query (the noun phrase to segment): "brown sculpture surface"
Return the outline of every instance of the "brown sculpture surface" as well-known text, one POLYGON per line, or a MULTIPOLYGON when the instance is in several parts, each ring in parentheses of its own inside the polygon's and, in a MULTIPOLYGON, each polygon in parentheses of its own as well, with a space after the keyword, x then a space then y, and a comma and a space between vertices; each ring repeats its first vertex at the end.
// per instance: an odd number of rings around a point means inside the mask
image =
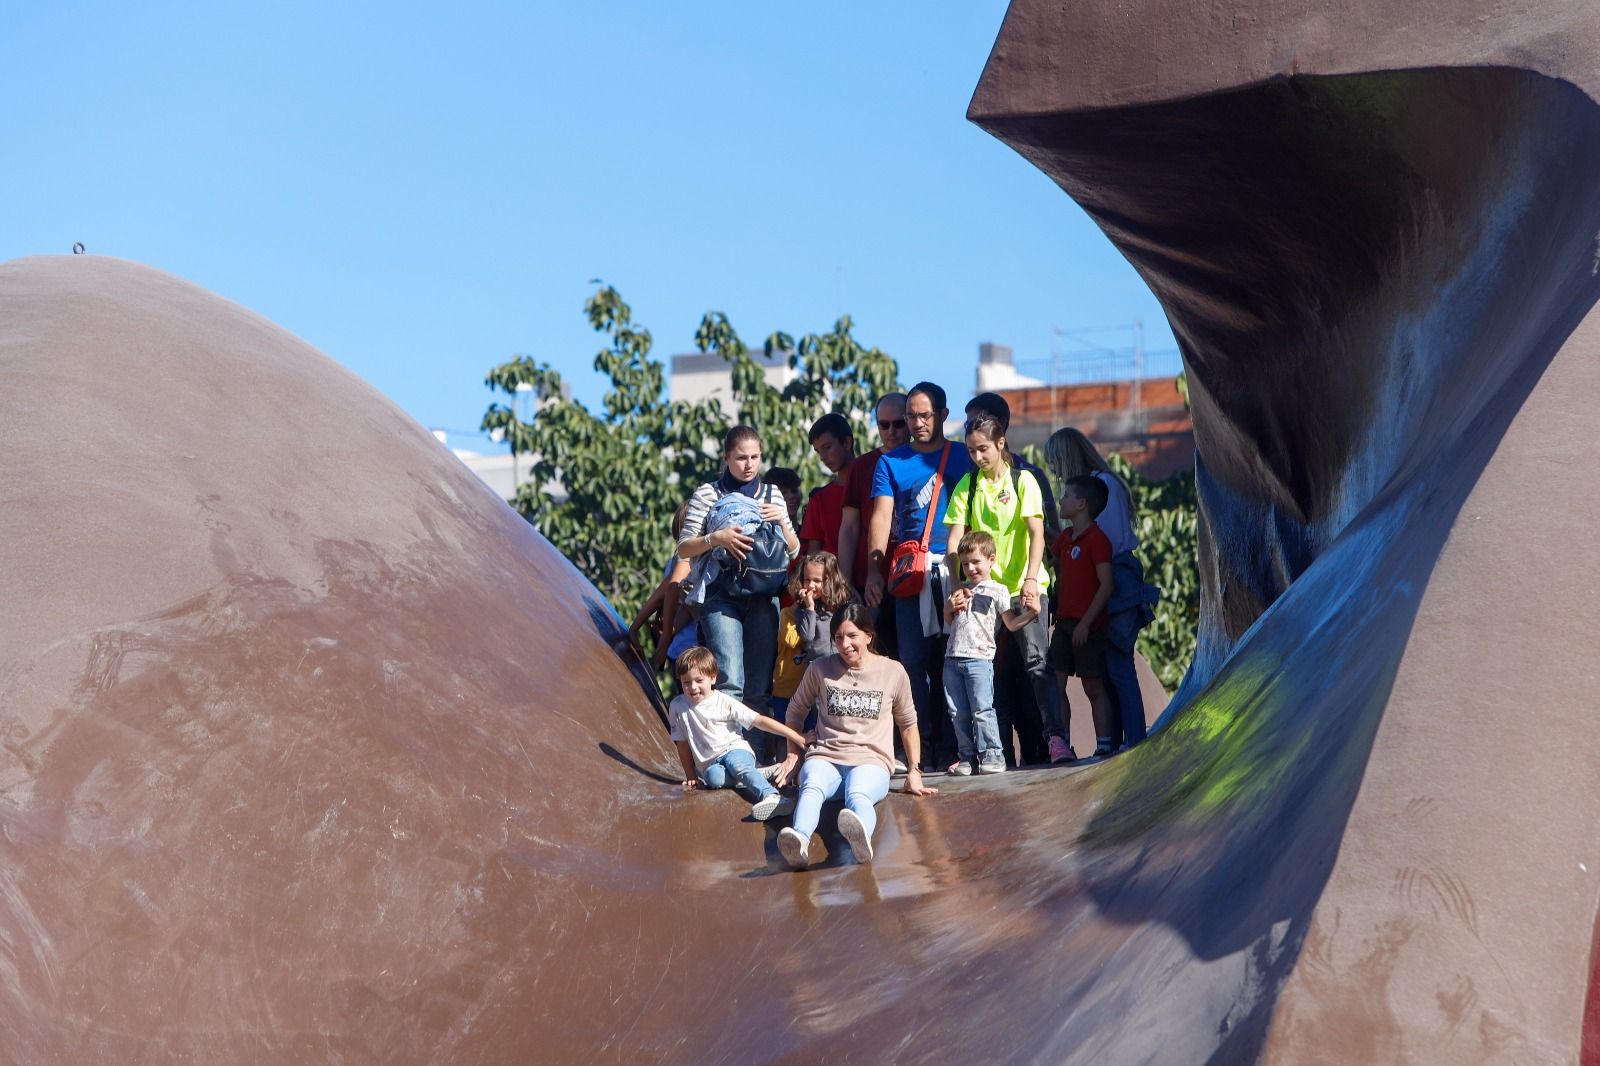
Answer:
MULTIPOLYGON (((1600 11, 1588 4, 1280 3, 1242 7, 1017 2, 1011 7, 970 114, 1054 179, 1092 214, 1162 300, 1189 367, 1200 467, 1204 596, 1200 655, 1171 712, 1172 729, 1214 706, 1222 734, 1262 732, 1261 754, 1292 778, 1258 790, 1279 823, 1262 847, 1328 834, 1313 903, 1284 926, 1283 952, 1236 1001, 1259 1035, 1218 1057, 1293 1062, 1568 1062, 1600 1056, 1599 1032, 1586 1035, 1596 911, 1596 743, 1589 719, 1597 559, 1586 534, 1598 505, 1587 474, 1600 455, 1590 420, 1600 328, 1591 312, 1600 284, 1600 195, 1586 177, 1600 152, 1600 11)), ((1242 870, 1217 919, 1238 906, 1238 890, 1281 905, 1286 885, 1242 870)), ((1146 801, 1158 805, 1175 777, 1149 773, 1146 801)))
POLYGON ((825 860, 796 875, 730 794, 681 795, 659 710, 613 645, 620 627, 589 584, 429 436, 359 380, 252 313, 149 268, 81 255, 0 264, 0 735, 0 1058, 11 1061, 276 1062, 1569 1062, 1597 1054, 1585 1033, 1597 900, 1600 747, 1588 707, 1596 640, 1592 397, 1600 395, 1600 212, 1593 17, 1578 6, 1383 9, 1350 3, 1183 11, 1147 4, 1014 8, 973 104, 973 116, 1054 177, 1098 219, 1163 300, 1190 367, 1200 451, 1206 591, 1201 656, 1159 734, 1101 765, 958 781, 931 799, 885 801, 872 866, 853 865, 824 827, 825 860))

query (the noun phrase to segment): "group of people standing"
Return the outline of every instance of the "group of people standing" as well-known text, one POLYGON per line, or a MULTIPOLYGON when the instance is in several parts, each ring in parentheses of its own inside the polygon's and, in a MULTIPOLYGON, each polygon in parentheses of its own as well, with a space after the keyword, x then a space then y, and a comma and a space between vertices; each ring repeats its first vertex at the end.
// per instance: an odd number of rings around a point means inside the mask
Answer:
POLYGON ((1009 406, 997 393, 983 393, 967 403, 960 442, 944 436, 949 413, 943 388, 925 381, 875 404, 879 446, 859 456, 848 419, 829 413, 810 427, 810 445, 833 476, 801 505, 798 477, 782 467, 765 471, 759 432, 737 425, 724 438, 720 476, 695 488, 674 520, 677 548, 659 588, 634 622, 634 633, 653 618, 658 628, 656 663, 672 658, 682 692, 671 704, 673 735, 684 763, 686 788, 734 786, 761 820, 792 811, 782 789, 798 780, 792 825, 779 834, 779 848, 790 865, 803 868, 823 804, 835 796, 845 800, 838 827, 859 861, 871 861, 875 811, 898 767, 894 743, 897 731, 909 794, 931 794, 924 773, 996 773, 1020 765, 1076 761, 1068 739, 1065 678, 1078 675, 1090 701, 1100 757, 1145 739, 1144 710, 1132 661, 1133 638, 1150 613, 1127 489, 1084 435, 1069 427, 1049 438, 1045 457, 1059 485, 1008 448, 1009 406), (768 736, 786 746, 763 760, 768 736))

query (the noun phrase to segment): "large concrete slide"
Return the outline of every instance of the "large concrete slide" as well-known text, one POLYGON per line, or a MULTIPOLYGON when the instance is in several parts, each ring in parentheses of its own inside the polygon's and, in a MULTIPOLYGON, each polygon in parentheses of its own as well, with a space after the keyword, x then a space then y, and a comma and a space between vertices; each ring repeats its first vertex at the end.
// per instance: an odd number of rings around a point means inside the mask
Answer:
POLYGON ((873 866, 853 865, 825 826, 826 859, 795 875, 731 794, 680 795, 659 705, 594 587, 416 424, 336 364, 249 311, 148 267, 86 255, 0 263, 0 1062, 589 1062, 1600 1063, 1591 987, 1600 872, 1600 733, 1594 726, 1600 438, 1590 411, 1600 391, 1600 114, 1594 102, 1600 17, 1586 4, 1028 4, 1018 0, 997 41, 970 114, 1058 182, 1096 218, 1164 303, 1188 364, 1199 440, 1205 591, 1200 656, 1158 733, 1144 746, 1095 766, 958 781, 934 798, 885 801, 873 866))

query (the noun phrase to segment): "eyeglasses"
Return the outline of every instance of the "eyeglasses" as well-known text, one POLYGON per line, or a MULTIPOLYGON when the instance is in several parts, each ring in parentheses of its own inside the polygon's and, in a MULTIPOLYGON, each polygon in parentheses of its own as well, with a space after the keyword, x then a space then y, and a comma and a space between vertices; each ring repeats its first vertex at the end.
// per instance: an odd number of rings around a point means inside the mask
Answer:
POLYGON ((906 417, 908 421, 916 421, 920 422, 927 421, 934 421, 936 418, 936 413, 932 411, 926 412, 908 412, 906 417))
POLYGON ((893 420, 878 420, 877 425, 880 431, 892 429, 905 429, 908 421, 904 418, 893 420))

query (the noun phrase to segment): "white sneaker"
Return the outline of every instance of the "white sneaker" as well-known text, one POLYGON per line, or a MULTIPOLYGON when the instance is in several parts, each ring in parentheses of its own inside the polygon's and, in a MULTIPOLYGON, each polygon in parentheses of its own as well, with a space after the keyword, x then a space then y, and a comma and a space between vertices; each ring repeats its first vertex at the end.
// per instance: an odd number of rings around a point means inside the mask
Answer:
POLYGON ((758 821, 765 821, 776 813, 782 798, 779 793, 773 792, 764 796, 753 804, 751 808, 751 816, 758 821))
POLYGON ((958 760, 958 761, 950 765, 947 769, 946 773, 950 776, 970 776, 973 772, 970 763, 966 760, 958 760))
POLYGON ((892 762, 892 775, 902 775, 907 773, 907 766, 901 759, 895 758, 892 762))
POLYGON ((993 774, 1005 772, 1006 768, 1003 755, 999 752, 995 751, 980 757, 977 769, 979 774, 993 774))
POLYGON ((838 827, 841 834, 850 846, 855 859, 859 863, 864 864, 871 863, 873 859, 873 849, 866 828, 857 814, 847 808, 842 810, 838 818, 838 827))
POLYGON ((806 868, 809 863, 808 851, 810 838, 791 827, 786 827, 778 833, 778 846, 781 854, 788 865, 797 870, 806 868))
POLYGON ((771 780, 774 776, 780 767, 782 763, 773 763, 758 768, 758 772, 766 779, 771 780))

